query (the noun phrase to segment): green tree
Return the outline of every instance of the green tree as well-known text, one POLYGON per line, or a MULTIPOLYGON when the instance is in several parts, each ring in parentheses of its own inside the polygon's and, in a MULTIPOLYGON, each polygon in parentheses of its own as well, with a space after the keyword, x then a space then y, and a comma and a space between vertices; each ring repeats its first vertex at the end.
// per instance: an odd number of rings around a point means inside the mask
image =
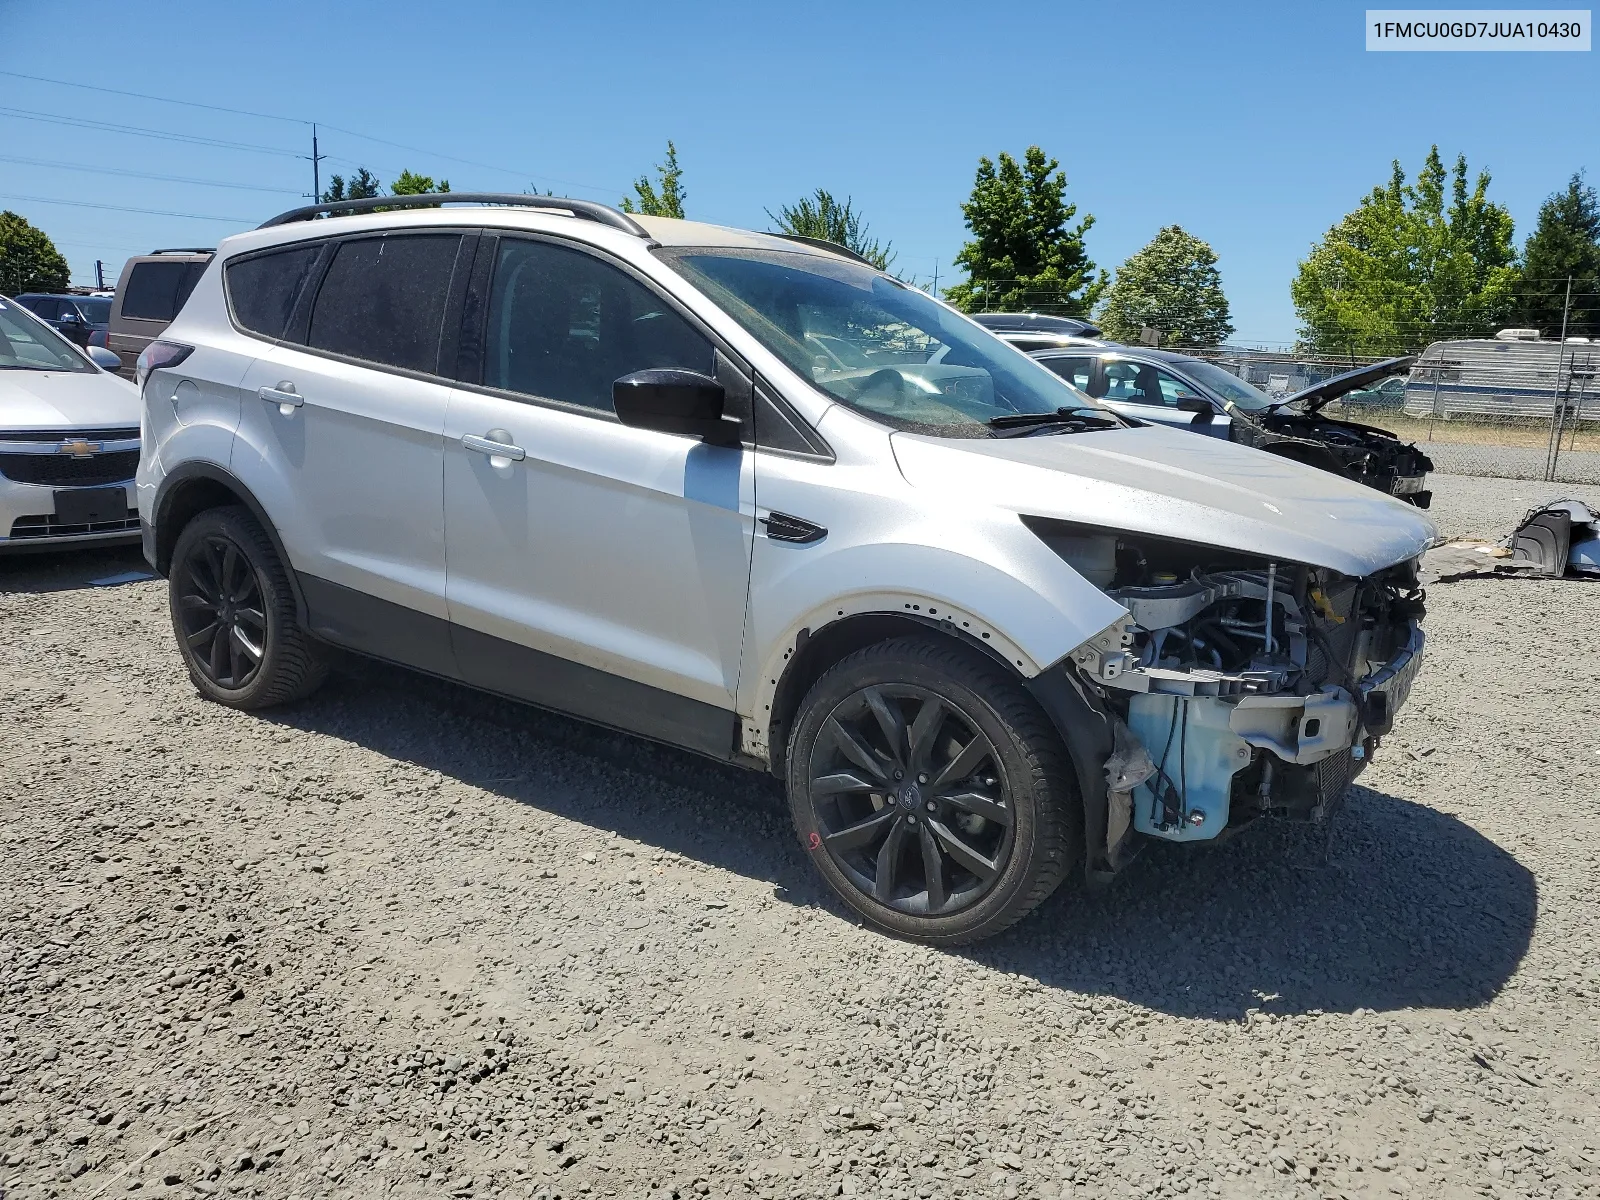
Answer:
POLYGON ((946 290, 945 299, 967 312, 1028 310, 1071 316, 1087 315, 1108 283, 1104 270, 1097 274, 1084 246, 1084 235, 1095 222, 1089 214, 1072 227, 1076 206, 1065 202, 1066 177, 1038 146, 1030 146, 1021 164, 1003 151, 997 165, 986 157, 980 159, 973 192, 961 209, 972 236, 955 259, 956 264, 966 269, 968 280, 946 290))
POLYGON ((1199 347, 1217 346, 1233 332, 1230 309, 1222 288, 1215 251, 1206 242, 1173 225, 1162 228, 1153 240, 1118 268, 1097 317, 1108 338, 1127 342, 1137 341, 1142 326, 1152 326, 1161 332, 1163 343, 1199 347))
POLYGON ((430 176, 417 174, 405 169, 390 187, 390 194, 396 196, 423 195, 437 193, 448 193, 450 189, 449 180, 441 179, 435 185, 435 180, 430 176))
POLYGON ((685 217, 684 205, 686 194, 682 182, 682 171, 678 162, 674 142, 668 140, 666 160, 656 166, 659 182, 659 188, 643 175, 633 184, 637 199, 623 197, 621 204, 623 211, 637 214, 681 219, 685 217))
POLYGON ((381 193, 381 184, 377 177, 362 166, 347 182, 340 174, 331 175, 329 187, 325 189, 321 198, 321 203, 335 203, 341 201, 378 197, 381 193))
POLYGON ((1539 329, 1545 337, 1560 337, 1568 278, 1572 280, 1572 298, 1566 326, 1568 336, 1600 337, 1600 199, 1579 172, 1572 176, 1565 190, 1551 195, 1540 208, 1536 228, 1524 247, 1518 324, 1539 329))
POLYGON ((67 262, 47 235, 17 213, 7 210, 0 213, 0 293, 14 295, 31 291, 57 292, 66 289, 70 283, 70 272, 67 262))
POLYGON ((1486 199, 1491 174, 1482 170, 1469 190, 1466 159, 1459 155, 1448 176, 1436 146, 1431 149, 1414 184, 1408 184, 1399 162, 1394 162, 1387 186, 1375 188, 1313 247, 1290 287, 1301 326, 1301 347, 1312 352, 1385 354, 1416 350, 1437 339, 1484 335, 1511 319, 1518 277, 1511 216, 1503 207, 1486 199))
POLYGON ((842 205, 826 189, 818 188, 813 196, 802 197, 796 204, 783 206, 776 215, 769 209, 766 214, 784 233, 827 241, 849 249, 869 261, 880 270, 887 270, 894 257, 891 244, 881 244, 870 236, 870 229, 853 207, 853 200, 848 196, 842 205))

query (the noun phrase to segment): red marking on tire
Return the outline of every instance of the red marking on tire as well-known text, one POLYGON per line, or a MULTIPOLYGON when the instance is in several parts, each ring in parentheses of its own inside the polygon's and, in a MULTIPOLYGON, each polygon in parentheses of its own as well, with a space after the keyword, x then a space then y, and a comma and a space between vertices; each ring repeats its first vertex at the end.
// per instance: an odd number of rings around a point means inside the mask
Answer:
POLYGON ((811 850, 817 850, 821 848, 821 842, 820 835, 814 831, 809 834, 809 846, 811 850))

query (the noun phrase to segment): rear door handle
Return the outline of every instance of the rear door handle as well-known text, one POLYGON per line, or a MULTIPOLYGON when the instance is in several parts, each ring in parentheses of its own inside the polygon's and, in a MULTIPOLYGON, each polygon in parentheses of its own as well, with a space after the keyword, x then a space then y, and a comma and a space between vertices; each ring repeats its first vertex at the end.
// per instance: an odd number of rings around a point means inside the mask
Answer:
POLYGON ((461 437, 463 448, 495 457, 500 457, 513 461, 522 461, 527 457, 523 448, 510 443, 508 439, 511 435, 502 429, 490 430, 488 436, 482 436, 467 434, 461 437))
POLYGON ((286 416, 289 409, 301 407, 305 401, 297 392, 293 383, 289 381, 282 381, 275 387, 262 386, 258 390, 258 397, 265 402, 277 404, 286 416))

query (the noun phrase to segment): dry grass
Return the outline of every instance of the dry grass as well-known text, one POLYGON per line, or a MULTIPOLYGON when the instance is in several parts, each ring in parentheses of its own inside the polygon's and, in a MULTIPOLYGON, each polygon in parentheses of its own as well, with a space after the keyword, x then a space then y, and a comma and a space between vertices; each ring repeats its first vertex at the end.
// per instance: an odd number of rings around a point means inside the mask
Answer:
MULTIPOLYGON (((1545 449, 1549 440, 1549 420, 1530 421, 1518 419, 1491 421, 1415 418, 1390 410, 1329 406, 1328 415, 1383 428, 1406 440, 1424 444, 1430 441, 1512 447, 1522 449, 1545 449)), ((1562 438, 1562 450, 1600 452, 1600 423, 1585 421, 1578 429, 1565 431, 1562 438)))

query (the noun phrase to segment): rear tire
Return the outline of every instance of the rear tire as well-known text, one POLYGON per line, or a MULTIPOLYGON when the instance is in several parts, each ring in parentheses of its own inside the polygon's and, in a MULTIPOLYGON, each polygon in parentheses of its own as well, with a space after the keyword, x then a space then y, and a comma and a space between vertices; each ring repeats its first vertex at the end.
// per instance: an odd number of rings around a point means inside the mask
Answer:
POLYGON ((803 846, 818 870, 844 901, 872 925, 932 945, 957 945, 995 935, 1028 914, 1073 873, 1081 861, 1081 806, 1065 748, 1043 711, 1018 682, 974 651, 929 640, 902 638, 870 646, 841 659, 816 682, 800 705, 788 748, 786 780, 792 815, 803 846))
POLYGON ((175 543, 169 575, 169 608, 179 649, 192 680, 202 696, 233 708, 255 710, 304 698, 320 686, 328 671, 320 646, 300 628, 287 571, 262 528, 245 508, 231 506, 201 511, 184 528, 175 543))

